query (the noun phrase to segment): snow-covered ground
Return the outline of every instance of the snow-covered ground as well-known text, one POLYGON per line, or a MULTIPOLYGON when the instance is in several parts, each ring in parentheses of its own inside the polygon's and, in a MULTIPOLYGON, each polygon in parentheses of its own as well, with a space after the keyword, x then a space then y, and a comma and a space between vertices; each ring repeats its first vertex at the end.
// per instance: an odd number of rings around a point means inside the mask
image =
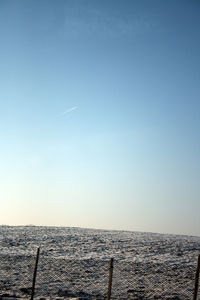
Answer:
POLYGON ((26 226, 20 227, 0 226, 0 295, 27 297, 30 293, 32 282, 34 263, 37 247, 41 247, 36 286, 36 298, 55 299, 102 299, 106 296, 108 283, 109 265, 110 257, 114 258, 112 299, 136 299, 139 295, 145 299, 192 299, 194 287, 194 281, 197 257, 200 252, 200 237, 121 231, 114 231, 59 227, 46 227, 26 226))

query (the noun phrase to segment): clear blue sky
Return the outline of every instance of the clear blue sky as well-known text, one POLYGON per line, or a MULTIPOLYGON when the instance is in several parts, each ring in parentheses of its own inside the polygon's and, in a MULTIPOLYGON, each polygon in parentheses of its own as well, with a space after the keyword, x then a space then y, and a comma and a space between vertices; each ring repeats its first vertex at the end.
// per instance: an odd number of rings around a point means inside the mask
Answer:
POLYGON ((0 0, 0 202, 0 223, 14 225, 25 224, 74 226, 115 229, 178 233, 200 235, 200 51, 200 2, 196 0, 163 1, 101 0, 16 1, 0 0))

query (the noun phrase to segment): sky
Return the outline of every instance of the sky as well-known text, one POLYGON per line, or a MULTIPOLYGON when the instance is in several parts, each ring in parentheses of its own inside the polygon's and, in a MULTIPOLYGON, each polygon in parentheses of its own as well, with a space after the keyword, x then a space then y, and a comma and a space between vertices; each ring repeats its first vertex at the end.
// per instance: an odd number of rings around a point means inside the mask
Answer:
POLYGON ((196 235, 200 236, 200 60, 200 2, 196 0, 159 1, 153 0, 97 0, 42 0, 0 0, 0 204, 0 224, 17 225, 41 225, 66 226, 141 231, 196 235))

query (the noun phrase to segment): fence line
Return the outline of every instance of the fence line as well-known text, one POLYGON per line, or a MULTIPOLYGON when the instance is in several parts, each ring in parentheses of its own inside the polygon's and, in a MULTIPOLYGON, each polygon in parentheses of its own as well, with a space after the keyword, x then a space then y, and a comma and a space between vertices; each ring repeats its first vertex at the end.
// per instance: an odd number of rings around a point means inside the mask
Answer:
POLYGON ((197 300, 198 289, 199 281, 200 266, 200 255, 198 256, 197 265, 196 273, 195 282, 194 296, 193 300, 197 300))
MULTIPOLYGON (((105 299, 109 300, 114 299, 181 299, 189 299, 198 300, 199 275, 200 269, 200 254, 198 257, 196 271, 196 277, 194 268, 182 266, 182 269, 176 269, 176 266, 171 266, 171 270, 168 266, 158 264, 153 266, 151 263, 147 264, 115 262, 111 257, 109 267, 107 261, 101 262, 93 260, 79 261, 70 261, 63 259, 41 258, 40 249, 38 247, 34 263, 32 256, 31 261, 27 258, 21 256, 17 257, 8 256, 6 265, 6 259, 1 263, 0 276, 0 290, 3 283, 6 291, 12 290, 12 284, 17 285, 13 276, 13 283, 10 279, 14 274, 19 282, 25 281, 24 286, 18 286, 18 289, 23 293, 30 296, 30 300, 32 300, 37 296, 44 296, 56 298, 56 296, 63 297, 77 297, 77 299, 105 299), (32 285, 29 289, 29 271, 33 274, 32 281, 32 285), (95 293, 91 295, 91 290, 95 288, 95 293), (12 274, 12 271, 16 265, 17 266, 12 274), (181 286, 186 289, 181 291, 181 286), (79 291, 77 293, 77 286, 79 291), (59 286, 61 287, 58 291, 59 286)), ((0 300, 2 295, 0 293, 0 300)))
POLYGON ((33 300, 35 291, 35 287, 37 272, 39 257, 40 252, 40 248, 38 248, 37 251, 35 265, 33 277, 32 289, 31 298, 30 300, 33 300))
POLYGON ((109 272, 109 278, 108 289, 107 300, 110 300, 111 296, 112 284, 113 268, 113 260, 115 259, 111 258, 109 272))

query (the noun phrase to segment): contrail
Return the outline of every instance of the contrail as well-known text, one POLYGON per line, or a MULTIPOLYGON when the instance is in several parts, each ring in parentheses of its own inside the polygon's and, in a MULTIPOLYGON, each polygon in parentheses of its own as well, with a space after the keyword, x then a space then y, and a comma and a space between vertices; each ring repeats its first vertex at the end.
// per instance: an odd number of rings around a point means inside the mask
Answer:
POLYGON ((78 109, 78 106, 73 106, 75 107, 72 107, 61 113, 59 116, 62 116, 77 109, 78 109))

